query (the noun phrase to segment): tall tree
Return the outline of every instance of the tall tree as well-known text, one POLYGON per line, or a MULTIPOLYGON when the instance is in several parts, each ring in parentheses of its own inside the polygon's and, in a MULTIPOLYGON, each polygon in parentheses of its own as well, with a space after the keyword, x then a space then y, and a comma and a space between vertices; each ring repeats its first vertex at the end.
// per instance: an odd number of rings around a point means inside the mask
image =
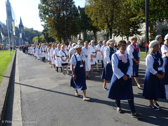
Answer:
POLYGON ((130 7, 132 4, 132 2, 128 0, 121 0, 119 6, 118 13, 116 13, 115 18, 115 22, 116 26, 115 24, 114 29, 115 29, 114 34, 116 36, 120 36, 124 37, 124 35, 127 39, 127 41, 129 37, 135 35, 139 35, 142 33, 138 30, 141 28, 141 20, 131 20, 137 15, 135 14, 134 13, 132 9, 130 9, 130 7))
POLYGON ((49 42, 47 43, 52 42, 56 40, 52 37, 52 34, 50 29, 45 23, 43 26, 44 28, 42 32, 43 36, 44 34, 44 40, 45 38, 46 42, 49 42))
POLYGON ((97 41, 97 34, 96 36, 97 31, 99 31, 98 27, 94 26, 93 27, 93 22, 89 16, 88 18, 88 16, 85 12, 85 8, 78 8, 80 12, 80 21, 81 19, 80 24, 80 30, 85 33, 88 31, 93 31, 94 35, 95 41, 97 41))
MULTIPOLYGON (((150 38, 151 40, 154 39, 155 33, 156 35, 156 30, 154 28, 159 20, 160 23, 161 22, 166 21, 164 20, 168 19, 168 14, 167 16, 168 8, 168 1, 166 0, 149 0, 149 26, 150 38)), ((128 1, 132 2, 132 9, 134 13, 135 14, 137 15, 131 19, 135 21, 145 22, 145 0, 130 0, 128 1)))
POLYGON ((87 13, 93 22, 93 25, 98 27, 98 28, 102 30, 106 30, 107 34, 109 34, 110 38, 112 38, 113 29, 114 25, 114 21, 115 19, 114 17, 116 14, 120 0, 87 0, 88 5, 86 5, 86 15, 87 13))
POLYGON ((53 37, 60 41, 66 39, 66 31, 67 33, 69 39, 73 34, 73 36, 78 34, 79 32, 79 28, 78 23, 79 15, 76 7, 74 4, 73 0, 41 0, 41 2, 39 5, 39 14, 42 21, 47 24, 48 28, 49 27, 53 37), (67 30, 66 28, 67 26, 67 30))

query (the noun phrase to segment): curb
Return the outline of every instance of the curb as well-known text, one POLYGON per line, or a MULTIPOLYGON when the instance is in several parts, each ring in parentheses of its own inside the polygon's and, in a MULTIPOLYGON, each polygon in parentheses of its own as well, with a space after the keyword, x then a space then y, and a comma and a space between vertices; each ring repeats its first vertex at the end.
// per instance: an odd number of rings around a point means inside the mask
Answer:
POLYGON ((4 125, 3 124, 3 121, 6 107, 8 95, 9 93, 9 88, 11 84, 11 81, 13 77, 13 73, 14 73, 13 71, 15 66, 16 56, 16 50, 9 65, 7 69, 6 74, 5 74, 0 87, 0 126, 4 125))

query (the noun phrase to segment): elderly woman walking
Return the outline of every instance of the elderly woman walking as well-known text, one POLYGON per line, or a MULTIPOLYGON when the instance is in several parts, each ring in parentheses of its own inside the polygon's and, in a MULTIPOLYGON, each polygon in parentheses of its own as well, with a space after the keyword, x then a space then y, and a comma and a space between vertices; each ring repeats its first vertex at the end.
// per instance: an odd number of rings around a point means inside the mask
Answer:
POLYGON ((131 112, 131 116, 135 118, 140 118, 141 116, 140 114, 136 113, 134 103, 134 98, 132 86, 132 81, 131 77, 132 69, 132 61, 131 57, 127 54, 126 49, 126 42, 122 40, 120 42, 119 40, 118 46, 119 50, 115 53, 112 56, 112 61, 113 75, 111 81, 109 90, 108 94, 108 98, 113 99, 115 100, 116 104, 117 110, 119 113, 123 113, 123 110, 121 109, 120 100, 128 100, 129 105, 131 112))
POLYGON ((78 96, 79 96, 78 91, 78 90, 82 90, 83 92, 83 100, 85 101, 90 100, 90 99, 86 97, 86 90, 87 88, 86 83, 85 68, 85 58, 83 54, 82 56, 82 46, 80 45, 76 45, 75 50, 76 48, 76 52, 72 57, 70 62, 72 66, 71 65, 72 69, 72 75, 73 73, 71 80, 71 85, 75 90, 75 95, 78 96))
POLYGON ((157 99, 161 97, 161 93, 160 84, 161 86, 163 82, 164 83, 163 79, 165 75, 165 71, 163 63, 163 60, 159 51, 159 45, 158 41, 154 40, 155 41, 150 42, 149 47, 149 53, 146 58, 146 65, 147 67, 145 77, 144 87, 143 96, 147 99, 148 99, 150 103, 149 107, 155 110, 159 110, 160 105, 156 102, 157 100, 157 99))
POLYGON ((134 78, 139 89, 143 89, 139 82, 138 77, 139 68, 140 60, 140 49, 137 43, 137 38, 136 36, 132 37, 131 42, 131 44, 127 47, 127 51, 130 56, 131 57, 133 62, 132 77, 134 77, 134 78))
POLYGON ((112 64, 111 60, 112 54, 114 54, 117 50, 118 49, 114 47, 115 44, 115 40, 110 39, 107 43, 109 43, 109 46, 105 48, 104 55, 104 70, 103 70, 101 78, 104 79, 103 89, 105 90, 109 90, 108 89, 106 85, 107 81, 110 81, 112 77, 113 72, 112 69, 112 64))

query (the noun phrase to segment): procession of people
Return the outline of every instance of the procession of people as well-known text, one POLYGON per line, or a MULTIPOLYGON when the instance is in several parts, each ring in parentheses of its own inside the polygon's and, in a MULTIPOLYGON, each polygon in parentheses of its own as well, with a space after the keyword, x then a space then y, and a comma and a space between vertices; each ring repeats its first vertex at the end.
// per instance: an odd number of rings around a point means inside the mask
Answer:
POLYGON ((162 35, 157 35, 155 40, 151 41, 149 44, 149 51, 146 57, 146 70, 144 83, 140 85, 138 77, 140 60, 140 48, 137 42, 137 37, 135 36, 131 37, 131 42, 127 42, 123 40, 117 42, 112 39, 108 40, 100 41, 96 44, 94 40, 92 40, 89 42, 83 42, 79 39, 78 42, 69 42, 69 45, 65 45, 65 43, 49 43, 29 45, 27 53, 30 55, 43 62, 48 62, 55 71, 59 72, 59 68, 63 75, 71 75, 70 86, 75 89, 75 96, 79 96, 78 91, 83 91, 83 101, 89 101, 90 99, 86 94, 87 86, 86 79, 91 78, 90 73, 94 71, 99 72, 101 75, 103 90, 107 91, 107 98, 115 100, 116 110, 120 113, 125 112, 121 109, 120 100, 128 100, 129 105, 132 117, 137 118, 141 118, 141 114, 137 113, 135 109, 134 101, 134 97, 132 85, 132 79, 134 79, 137 85, 138 89, 143 90, 143 97, 149 101, 149 108, 152 108, 154 110, 160 110, 160 106, 157 101, 161 98, 168 99, 168 34, 164 37, 164 43, 162 44, 162 35), (101 74, 99 69, 100 66, 104 69, 101 74), (107 82, 110 81, 109 87, 108 89, 107 82), (95 66, 96 70, 93 70, 95 66), (99 63, 102 65, 98 65, 99 63))

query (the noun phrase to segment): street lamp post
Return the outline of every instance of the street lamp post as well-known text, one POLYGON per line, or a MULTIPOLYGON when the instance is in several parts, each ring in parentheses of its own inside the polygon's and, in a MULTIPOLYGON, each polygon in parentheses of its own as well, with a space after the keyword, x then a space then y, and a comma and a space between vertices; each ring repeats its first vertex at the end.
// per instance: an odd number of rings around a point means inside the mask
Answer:
MULTIPOLYGON (((146 27, 146 44, 147 46, 149 42, 149 32, 148 25, 149 27, 148 20, 149 16, 148 11, 149 0, 145 0, 145 15, 146 19, 145 17, 146 27)), ((148 47, 146 46, 146 55, 148 51, 148 47)))

